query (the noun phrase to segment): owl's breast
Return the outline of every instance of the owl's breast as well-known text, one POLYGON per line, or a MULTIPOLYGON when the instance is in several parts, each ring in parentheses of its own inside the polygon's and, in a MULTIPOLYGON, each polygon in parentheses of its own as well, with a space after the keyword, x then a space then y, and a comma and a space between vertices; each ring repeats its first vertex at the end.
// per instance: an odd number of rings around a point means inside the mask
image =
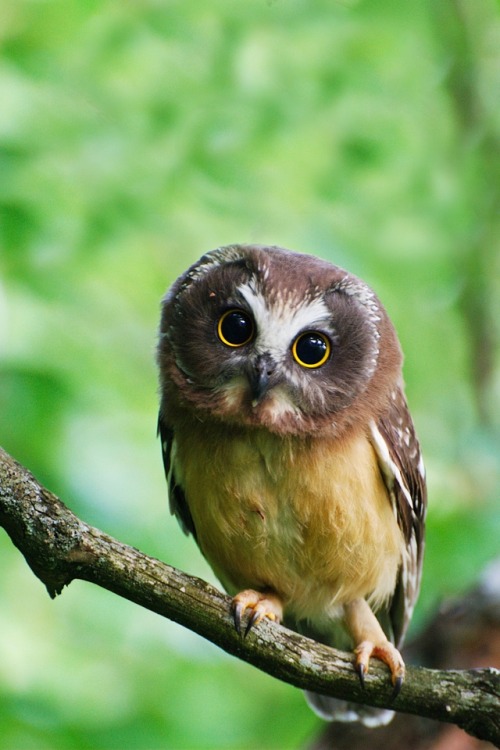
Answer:
POLYGON ((393 592, 403 549, 403 540, 371 444, 362 432, 342 441, 277 435, 264 430, 226 429, 192 424, 176 431, 175 474, 184 491, 194 523, 200 548, 228 592, 232 594, 244 588, 272 589, 283 599, 286 612, 298 617, 325 618, 340 605, 360 596, 369 598, 377 606, 393 592))

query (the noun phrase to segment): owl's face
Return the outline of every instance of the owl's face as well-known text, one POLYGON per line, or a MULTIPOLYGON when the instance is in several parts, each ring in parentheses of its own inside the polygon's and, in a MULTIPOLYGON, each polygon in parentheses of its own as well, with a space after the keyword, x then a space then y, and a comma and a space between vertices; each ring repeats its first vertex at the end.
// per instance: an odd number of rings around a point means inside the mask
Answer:
POLYGON ((366 408, 372 415, 386 404, 401 366, 401 355, 394 329, 376 296, 363 282, 339 268, 316 258, 280 249, 255 246, 229 246, 207 254, 176 281, 164 300, 158 356, 162 378, 162 409, 182 408, 194 411, 200 420, 209 416, 229 423, 263 427, 279 433, 311 433, 311 428, 338 434, 349 425, 363 419, 366 408))

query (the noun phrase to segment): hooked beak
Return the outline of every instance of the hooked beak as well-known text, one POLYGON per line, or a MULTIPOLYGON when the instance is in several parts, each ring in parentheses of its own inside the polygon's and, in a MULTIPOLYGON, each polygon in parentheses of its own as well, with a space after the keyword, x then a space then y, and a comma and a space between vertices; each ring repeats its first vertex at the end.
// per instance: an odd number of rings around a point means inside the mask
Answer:
POLYGON ((275 369, 275 362, 268 353, 258 356, 249 374, 249 379, 252 397, 252 407, 256 407, 263 399, 267 393, 270 387, 270 379, 275 369))

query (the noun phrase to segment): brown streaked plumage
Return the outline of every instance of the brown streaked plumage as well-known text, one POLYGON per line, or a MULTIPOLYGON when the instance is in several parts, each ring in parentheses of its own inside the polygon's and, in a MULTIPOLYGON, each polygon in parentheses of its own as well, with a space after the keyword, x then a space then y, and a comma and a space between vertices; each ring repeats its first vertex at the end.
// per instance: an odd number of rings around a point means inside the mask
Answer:
MULTIPOLYGON (((272 247, 235 245, 209 252, 176 281, 164 300, 158 351, 161 393, 159 424, 172 509, 186 532, 191 533, 226 590, 234 596, 233 609, 237 628, 248 612, 246 631, 265 616, 339 647, 347 646, 340 622, 350 635, 361 679, 374 655, 388 664, 397 690, 404 678, 404 664, 398 651, 411 616, 420 584, 425 506, 425 481, 420 452, 403 393, 400 348, 394 328, 375 294, 365 283, 345 271, 320 259, 272 247)), ((308 695, 309 702, 323 717, 361 720, 370 725, 388 720, 387 712, 343 705, 325 696, 308 695)))

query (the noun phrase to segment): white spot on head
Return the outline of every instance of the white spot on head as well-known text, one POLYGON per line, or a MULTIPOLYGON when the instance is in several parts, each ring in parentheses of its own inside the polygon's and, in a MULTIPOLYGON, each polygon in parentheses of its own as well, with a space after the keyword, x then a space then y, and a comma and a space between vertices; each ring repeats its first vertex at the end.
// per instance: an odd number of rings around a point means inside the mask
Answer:
POLYGON ((232 261, 238 260, 243 256, 242 247, 230 245, 218 248, 207 253, 192 267, 188 274, 189 280, 194 280, 202 277, 210 271, 217 267, 232 261))

